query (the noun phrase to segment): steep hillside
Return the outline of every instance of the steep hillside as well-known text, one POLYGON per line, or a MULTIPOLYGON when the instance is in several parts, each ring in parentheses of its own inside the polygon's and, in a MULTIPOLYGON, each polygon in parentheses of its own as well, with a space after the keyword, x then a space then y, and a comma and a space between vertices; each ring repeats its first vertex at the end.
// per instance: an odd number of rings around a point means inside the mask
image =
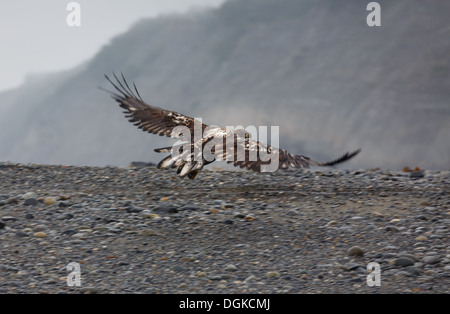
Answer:
POLYGON ((202 117, 204 122, 221 125, 279 125, 281 133, 280 143, 283 148, 319 159, 333 158, 348 150, 362 147, 362 155, 342 167, 377 167, 398 169, 406 165, 427 168, 450 169, 450 27, 448 21, 450 3, 436 0, 426 2, 418 0, 379 1, 382 9, 382 27, 368 27, 366 23, 366 3, 354 0, 337 1, 327 0, 230 0, 220 8, 201 13, 142 20, 127 32, 116 37, 89 62, 68 73, 49 76, 44 80, 30 81, 21 88, 0 95, 0 160, 81 165, 125 165, 134 160, 156 161, 159 157, 152 149, 168 143, 166 139, 148 135, 136 129, 124 119, 120 109, 98 86, 109 87, 103 77, 104 73, 123 72, 129 80, 135 81, 144 99, 150 103, 197 117, 202 117))

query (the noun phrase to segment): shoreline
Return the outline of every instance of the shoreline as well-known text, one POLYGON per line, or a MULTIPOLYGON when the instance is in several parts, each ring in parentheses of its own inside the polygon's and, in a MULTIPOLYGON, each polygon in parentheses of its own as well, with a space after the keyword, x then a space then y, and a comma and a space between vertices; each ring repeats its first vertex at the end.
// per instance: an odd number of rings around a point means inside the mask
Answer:
POLYGON ((450 293, 450 178, 449 171, 423 171, 422 175, 386 170, 340 170, 328 169, 257 174, 243 171, 203 171, 193 180, 179 178, 173 170, 161 170, 151 167, 139 168, 87 167, 0 163, 0 293, 347 293, 450 293), (67 287, 67 263, 80 263, 81 287, 67 287), (381 287, 367 286, 367 266, 372 261, 381 266, 381 287))

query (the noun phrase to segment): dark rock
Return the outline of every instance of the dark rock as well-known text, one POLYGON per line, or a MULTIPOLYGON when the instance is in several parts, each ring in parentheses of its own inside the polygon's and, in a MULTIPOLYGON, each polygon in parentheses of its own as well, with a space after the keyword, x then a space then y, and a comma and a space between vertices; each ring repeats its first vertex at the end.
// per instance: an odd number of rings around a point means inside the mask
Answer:
POLYGON ((125 207, 125 211, 129 213, 138 213, 142 211, 144 209, 139 207, 138 207, 134 205, 131 203, 126 206, 125 207))
POLYGON ((192 211, 196 211, 200 209, 200 208, 194 205, 188 205, 190 204, 182 206, 179 210, 182 211, 187 210, 192 211))
POLYGON ((0 230, 5 228, 6 224, 2 222, 0 222, 0 230))
POLYGON ((18 231, 15 235, 18 237, 29 237, 29 234, 26 233, 21 231, 18 231))
POLYGON ((18 219, 12 216, 5 216, 0 219, 5 222, 10 221, 15 221, 18 219))
POLYGON ((347 253, 348 256, 363 256, 364 254, 363 248, 362 250, 359 246, 354 246, 350 248, 347 253))
POLYGON ((130 167, 140 168, 145 167, 153 167, 157 165, 153 164, 155 163, 149 162, 134 161, 130 163, 129 166, 130 167))
POLYGON ((24 201, 23 205, 28 206, 33 206, 38 204, 38 200, 35 198, 28 198, 24 201))
POLYGON ((66 235, 71 236, 77 233, 78 233, 78 231, 73 229, 70 229, 66 230, 61 233, 62 235, 66 235))
POLYGON ((394 260, 394 264, 397 266, 400 266, 405 267, 414 265, 415 261, 412 259, 408 257, 400 257, 394 260))
POLYGON ((178 210, 176 205, 169 203, 163 203, 165 204, 160 204, 153 208, 153 212, 157 213, 166 214, 178 213, 178 210))
POLYGON ((410 174, 410 178, 416 179, 424 177, 424 172, 422 171, 415 171, 410 174))

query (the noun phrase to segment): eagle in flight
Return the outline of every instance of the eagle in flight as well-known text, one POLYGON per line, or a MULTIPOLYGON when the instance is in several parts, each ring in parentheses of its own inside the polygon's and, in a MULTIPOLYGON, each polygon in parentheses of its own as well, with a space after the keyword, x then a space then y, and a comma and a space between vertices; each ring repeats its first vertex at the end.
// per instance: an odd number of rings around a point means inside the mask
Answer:
POLYGON ((169 147, 154 149, 159 153, 172 153, 159 162, 157 168, 176 168, 180 177, 188 176, 192 180, 204 166, 215 161, 222 160, 232 164, 237 167, 244 168, 258 172, 273 171, 278 169, 299 168, 307 168, 311 165, 316 166, 332 166, 347 161, 359 153, 360 149, 342 156, 330 162, 321 162, 315 161, 306 156, 292 154, 282 149, 275 148, 269 145, 250 139, 250 135, 243 130, 232 130, 209 126, 196 119, 168 110, 147 104, 142 99, 134 83, 133 84, 134 90, 129 86, 122 73, 122 81, 113 73, 115 82, 105 75, 106 79, 110 82, 117 92, 106 91, 110 93, 113 99, 124 109, 125 117, 136 126, 146 132, 180 139, 180 141, 169 147), (276 169, 268 166, 273 164, 273 158, 276 162, 276 169), (195 136, 196 129, 200 131, 201 136, 195 136), (205 147, 209 148, 205 154, 205 147), (270 161, 267 156, 271 157, 270 161))

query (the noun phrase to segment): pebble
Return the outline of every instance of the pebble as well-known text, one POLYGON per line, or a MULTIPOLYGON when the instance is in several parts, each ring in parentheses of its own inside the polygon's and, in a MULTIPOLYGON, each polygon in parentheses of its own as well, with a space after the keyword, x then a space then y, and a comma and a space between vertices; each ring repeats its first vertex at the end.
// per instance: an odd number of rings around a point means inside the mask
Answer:
POLYGON ((224 270, 227 271, 236 271, 238 269, 237 266, 236 266, 233 264, 229 264, 225 266, 224 270))
POLYGON ((46 197, 44 200, 44 204, 47 205, 52 205, 56 203, 57 202, 56 198, 52 197, 46 197))
POLYGON ((422 171, 413 171, 415 172, 411 172, 410 176, 411 178, 416 179, 423 178, 424 176, 424 172, 422 171))
POLYGON ((34 237, 40 238, 44 238, 48 236, 47 235, 45 232, 36 232, 35 234, 34 232, 34 237))
POLYGON ((33 192, 28 192, 24 193, 21 197, 21 199, 25 199, 24 200, 32 198, 37 199, 37 194, 33 192))
POLYGON ((26 206, 33 206, 38 204, 38 200, 35 198, 29 198, 25 199, 25 200, 23 204, 26 206))
POLYGON ((79 291, 81 294, 97 294, 99 292, 97 288, 90 286, 86 287, 82 287, 79 291))
POLYGON ((437 256, 431 255, 433 256, 427 256, 423 258, 423 262, 427 264, 435 264, 439 262, 440 258, 437 256))
POLYGON ((395 259, 394 263, 395 265, 404 267, 411 266, 415 264, 415 261, 412 259, 408 257, 400 257, 396 259, 395 259))
POLYGON ((250 172, 220 172, 202 171, 195 180, 180 180, 173 172, 147 168, 82 167, 29 165, 1 169, 0 202, 0 293, 217 293, 373 293, 375 288, 366 286, 368 262, 380 263, 382 284, 376 288, 379 293, 403 293, 416 288, 423 292, 450 294, 448 276, 450 269, 449 239, 450 213, 447 198, 450 171, 424 171, 423 179, 411 180, 409 173, 380 170, 359 170, 356 176, 353 171, 339 170, 308 170, 258 174, 250 172), (80 263, 83 287, 68 287, 65 282, 68 262, 80 263), (28 198, 36 198, 37 205, 23 206, 28 198), (32 187, 34 195, 22 198, 32 187))
POLYGON ((18 219, 12 216, 4 216, 0 219, 5 222, 11 221, 15 221, 18 219))
POLYGON ((163 203, 158 205, 153 208, 153 212, 160 214, 171 214, 178 213, 178 209, 177 206, 171 203, 163 203))
MULTIPOLYGON (((146 229, 141 231, 140 230, 139 235, 144 236, 158 236, 160 235, 159 232, 156 231, 152 229, 146 229)), ((120 231, 119 229, 118 231, 120 231)))
POLYGON ((266 273, 266 278, 270 279, 272 278, 276 278, 280 277, 280 273, 276 271, 270 271, 266 273))
POLYGON ((354 246, 350 248, 347 253, 348 256, 363 256, 364 254, 364 253, 363 249, 358 246, 354 246))

